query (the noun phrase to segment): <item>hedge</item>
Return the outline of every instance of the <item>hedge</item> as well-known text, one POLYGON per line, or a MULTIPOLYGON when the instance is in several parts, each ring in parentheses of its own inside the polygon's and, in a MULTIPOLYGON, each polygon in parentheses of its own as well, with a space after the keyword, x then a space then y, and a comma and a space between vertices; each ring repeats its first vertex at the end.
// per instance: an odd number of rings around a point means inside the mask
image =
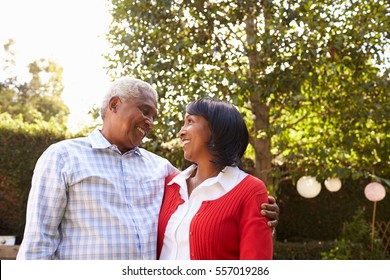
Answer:
POLYGON ((0 115, 0 235, 16 235, 17 239, 16 242, 20 243, 24 232, 26 208, 28 196, 31 184, 31 180, 34 168, 37 160, 46 148, 51 144, 57 142, 66 138, 66 133, 58 129, 53 123, 43 122, 36 124, 29 124, 25 123, 20 119, 12 119, 8 114, 4 113, 0 115))

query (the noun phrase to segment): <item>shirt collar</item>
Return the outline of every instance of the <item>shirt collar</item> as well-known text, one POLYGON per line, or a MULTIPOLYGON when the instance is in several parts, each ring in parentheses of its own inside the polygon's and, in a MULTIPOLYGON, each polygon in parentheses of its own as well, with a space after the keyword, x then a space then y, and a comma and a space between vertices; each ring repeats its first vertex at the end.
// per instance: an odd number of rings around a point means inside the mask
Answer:
POLYGON ((240 173, 240 169, 236 166, 227 166, 218 174, 217 179, 218 181, 225 190, 226 192, 229 191, 236 186, 240 173))
POLYGON ((193 164, 181 172, 171 180, 168 184, 168 185, 172 185, 174 183, 181 185, 181 183, 185 182, 191 175, 193 172, 197 167, 195 164, 193 164))
MULTIPOLYGON (((231 190, 236 184, 241 171, 238 167, 226 166, 216 177, 210 178, 204 181, 201 185, 207 185, 207 186, 211 185, 218 184, 227 192, 231 190)), ((171 185, 174 183, 181 185, 190 177, 193 172, 197 167, 195 164, 189 167, 183 171, 171 180, 167 185, 171 185)))
MULTIPOLYGON (((117 150, 119 153, 119 149, 117 149, 116 145, 112 144, 106 139, 98 128, 96 128, 88 137, 91 143, 93 149, 105 149, 109 148, 117 150)), ((128 152, 134 152, 136 155, 141 156, 142 156, 141 150, 137 147, 128 152)))

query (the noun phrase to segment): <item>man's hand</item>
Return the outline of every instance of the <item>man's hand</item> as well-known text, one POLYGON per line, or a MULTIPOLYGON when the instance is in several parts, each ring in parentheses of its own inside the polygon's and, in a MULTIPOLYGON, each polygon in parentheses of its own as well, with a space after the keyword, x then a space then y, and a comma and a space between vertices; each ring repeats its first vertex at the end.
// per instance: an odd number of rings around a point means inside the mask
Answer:
POLYGON ((274 197, 270 196, 269 197, 269 203, 263 203, 261 206, 261 214, 266 217, 270 219, 270 221, 268 221, 268 226, 269 226, 275 229, 278 224, 279 218, 279 207, 276 203, 276 199, 274 197))

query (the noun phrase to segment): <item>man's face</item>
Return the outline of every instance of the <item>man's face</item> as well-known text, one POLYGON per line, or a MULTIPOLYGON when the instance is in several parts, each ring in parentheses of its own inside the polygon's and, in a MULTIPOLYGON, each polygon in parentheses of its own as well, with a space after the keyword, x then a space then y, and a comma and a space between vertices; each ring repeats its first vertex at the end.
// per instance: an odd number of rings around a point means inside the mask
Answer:
POLYGON ((124 153, 140 145, 143 138, 152 130, 154 120, 157 114, 157 106, 155 100, 151 95, 146 94, 139 98, 123 102, 116 96, 117 100, 113 100, 111 101, 114 107, 112 120, 111 122, 112 129, 110 129, 111 143, 116 145, 121 152, 124 153))

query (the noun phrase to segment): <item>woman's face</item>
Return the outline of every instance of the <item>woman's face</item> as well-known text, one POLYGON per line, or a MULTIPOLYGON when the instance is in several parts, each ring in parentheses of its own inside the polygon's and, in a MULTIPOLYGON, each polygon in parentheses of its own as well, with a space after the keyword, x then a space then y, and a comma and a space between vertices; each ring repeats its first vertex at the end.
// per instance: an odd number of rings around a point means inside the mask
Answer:
POLYGON ((181 139, 183 144, 184 158, 189 161, 199 164, 201 161, 206 160, 209 162, 213 158, 208 150, 207 145, 211 137, 211 132, 208 121, 204 117, 197 115, 192 115, 186 114, 184 124, 179 133, 181 139))

